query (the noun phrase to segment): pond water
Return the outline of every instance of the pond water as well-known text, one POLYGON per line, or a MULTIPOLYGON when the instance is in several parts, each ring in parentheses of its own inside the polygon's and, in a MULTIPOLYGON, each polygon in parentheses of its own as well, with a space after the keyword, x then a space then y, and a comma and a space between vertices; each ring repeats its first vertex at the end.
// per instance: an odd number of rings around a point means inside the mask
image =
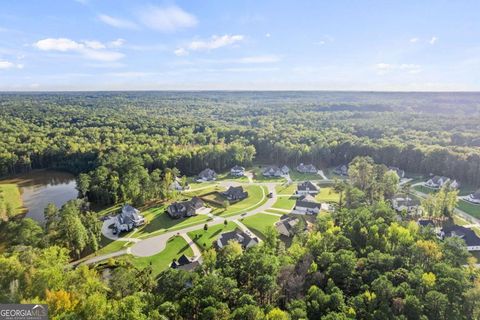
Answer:
POLYGON ((66 172, 46 170, 34 171, 30 173, 17 176, 12 179, 19 185, 24 207, 27 209, 26 217, 31 218, 42 224, 44 223, 44 209, 49 203, 53 203, 59 208, 69 200, 74 199, 78 197, 78 192, 76 188, 76 181, 74 175, 66 172))

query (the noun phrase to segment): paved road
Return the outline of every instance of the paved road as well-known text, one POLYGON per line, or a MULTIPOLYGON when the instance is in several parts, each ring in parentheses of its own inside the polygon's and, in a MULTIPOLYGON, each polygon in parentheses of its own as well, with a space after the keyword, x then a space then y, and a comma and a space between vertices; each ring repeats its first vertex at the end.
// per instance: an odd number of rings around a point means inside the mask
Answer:
POLYGON ((130 248, 126 248, 128 249, 123 249, 112 253, 101 255, 85 260, 81 260, 73 262, 70 264, 71 266, 87 264, 91 264, 95 263, 112 258, 120 256, 126 254, 130 253, 130 248))
MULTIPOLYGON (((203 228, 203 225, 195 225, 176 231, 171 231, 143 240, 136 242, 133 246, 129 248, 129 253, 135 256, 141 257, 145 257, 153 255, 165 249, 168 239, 176 235, 182 235, 198 229, 203 228)), ((221 217, 214 218, 212 221, 206 222, 209 227, 223 223, 225 219, 228 221, 233 221, 240 218, 254 215, 272 207, 276 200, 276 193, 275 189, 276 183, 260 183, 257 185, 267 185, 268 193, 272 193, 272 198, 268 198, 264 204, 257 208, 246 212, 244 215, 239 214, 225 218, 221 217)), ((98 262, 102 260, 128 253, 125 249, 114 253, 99 256, 83 261, 82 263, 90 264, 98 262)))
POLYGON ((196 244, 186 233, 182 233, 181 235, 183 239, 187 242, 192 249, 194 257, 194 260, 197 260, 201 258, 201 252, 197 245, 196 244))

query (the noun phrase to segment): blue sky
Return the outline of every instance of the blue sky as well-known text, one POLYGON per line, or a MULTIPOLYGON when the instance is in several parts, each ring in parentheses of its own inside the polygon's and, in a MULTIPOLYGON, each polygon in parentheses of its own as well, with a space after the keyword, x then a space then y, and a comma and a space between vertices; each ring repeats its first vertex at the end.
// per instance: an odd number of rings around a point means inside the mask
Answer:
POLYGON ((23 1, 2 1, 0 13, 0 90, 134 90, 207 89, 404 90, 480 90, 480 1, 404 1, 284 1, 280 0, 152 1, 90 0, 23 1))

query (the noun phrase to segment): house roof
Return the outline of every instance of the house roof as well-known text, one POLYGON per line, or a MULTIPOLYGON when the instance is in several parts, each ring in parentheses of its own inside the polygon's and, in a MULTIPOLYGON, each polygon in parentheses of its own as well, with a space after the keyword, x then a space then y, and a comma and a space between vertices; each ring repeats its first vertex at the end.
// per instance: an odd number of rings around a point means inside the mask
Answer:
POLYGON ((283 165, 281 169, 282 171, 282 172, 287 173, 291 170, 287 167, 289 166, 283 165))
POLYGON ((182 265, 191 263, 191 260, 184 254, 177 260, 177 264, 182 265))
POLYGON ((199 177, 204 178, 212 178, 216 176, 216 172, 213 170, 209 168, 207 168, 205 169, 199 173, 199 177))
POLYGON ((255 237, 251 237, 245 233, 241 231, 237 230, 234 230, 234 231, 223 233, 220 236, 219 241, 221 242, 222 246, 226 246, 230 240, 233 240, 239 242, 242 246, 246 247, 252 240, 258 243, 258 239, 255 237))
POLYGON ((241 166, 236 165, 230 169, 232 170, 230 171, 244 171, 245 169, 245 168, 241 166))
POLYGON ((204 203, 201 199, 197 197, 193 197, 192 199, 185 201, 179 202, 175 202, 169 205, 169 210, 175 213, 181 213, 190 210, 195 210, 204 207, 204 203))
POLYGON ((478 189, 478 190, 471 194, 470 196, 475 199, 480 199, 480 189, 478 189))
POLYGON ((307 182, 300 183, 298 184, 297 189, 297 190, 301 191, 305 191, 309 190, 313 191, 317 191, 320 189, 315 184, 310 181, 305 181, 307 182))
POLYGON ((276 174, 280 175, 284 173, 281 170, 278 166, 269 166, 264 169, 263 174, 272 175, 276 174))
POLYGON ((420 205, 420 201, 418 199, 405 196, 407 197, 397 197, 394 199, 397 203, 398 206, 408 206, 406 207, 416 206, 420 205))
POLYGON ((242 196, 244 193, 243 187, 242 186, 238 186, 236 187, 230 186, 227 191, 226 191, 222 194, 233 196, 242 196))
POLYGON ((288 231, 292 230, 295 225, 299 223, 299 219, 295 217, 289 217, 285 219, 283 219, 281 220, 276 222, 275 225, 277 228, 277 229, 282 226, 288 231))
POLYGON ((307 208, 319 208, 320 210, 321 204, 318 202, 317 202, 315 198, 310 195, 304 195, 306 196, 299 197, 296 202, 296 206, 307 208))
POLYGON ((466 228, 462 226, 456 225, 453 224, 442 228, 442 230, 445 234, 446 237, 451 237, 455 236, 460 238, 464 240, 467 246, 480 246, 480 238, 476 235, 474 231, 468 228, 466 228))
POLYGON ((301 164, 297 166, 297 170, 300 171, 317 171, 316 167, 312 164, 304 165, 306 164, 301 163, 301 164))
POLYGON ((137 209, 128 204, 127 204, 122 207, 121 213, 117 216, 117 218, 121 224, 127 224, 135 222, 133 221, 137 221, 140 219, 139 212, 141 212, 137 209))
POLYGON ((425 227, 430 226, 428 225, 434 226, 434 224, 433 220, 427 219, 421 219, 423 220, 418 220, 417 222, 420 226, 425 227))

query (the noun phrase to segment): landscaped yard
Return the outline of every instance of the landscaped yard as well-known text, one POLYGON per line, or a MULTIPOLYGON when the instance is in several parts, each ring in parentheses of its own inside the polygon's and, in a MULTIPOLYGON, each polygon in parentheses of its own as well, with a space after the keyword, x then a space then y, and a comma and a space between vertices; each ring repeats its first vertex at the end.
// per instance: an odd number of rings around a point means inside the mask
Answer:
POLYGON ((3 199, 5 206, 9 205, 12 210, 12 214, 15 215, 25 213, 26 209, 24 208, 21 196, 20 191, 17 184, 11 183, 7 183, 3 184, 0 184, 0 195, 3 199))
POLYGON ((217 215, 226 216, 230 216, 240 214, 246 211, 255 209, 267 201, 267 188, 264 186, 252 185, 248 185, 243 187, 248 193, 248 197, 245 199, 229 206, 227 209, 223 208, 218 208, 213 211, 213 214, 217 215))
POLYGON ((217 239, 220 234, 226 232, 234 230, 239 226, 233 222, 228 222, 227 227, 223 223, 209 227, 206 232, 202 227, 197 230, 193 231, 187 233, 190 238, 196 243, 201 250, 209 249, 217 239))
POLYGON ((189 245, 182 237, 178 236, 174 236, 168 240, 167 244, 164 250, 152 256, 146 257, 136 257, 132 259, 132 262, 137 268, 142 269, 150 265, 152 266, 153 270, 153 275, 156 276, 162 271, 168 268, 173 260, 180 258, 184 254, 188 257, 193 257, 193 252, 189 245))
POLYGON ((263 236, 268 226, 272 226, 273 228, 274 223, 280 220, 279 216, 262 213, 259 213, 252 216, 246 217, 240 221, 247 226, 253 233, 263 238, 263 236))
POLYGON ((317 200, 321 202, 338 202, 340 198, 340 194, 336 192, 335 191, 332 187, 321 187, 320 190, 319 194, 316 197, 317 200))
POLYGON ((278 185, 275 187, 277 194, 278 195, 291 195, 295 193, 297 186, 297 184, 296 183, 292 183, 288 185, 284 184, 278 185))
POLYGON ((463 200, 459 200, 457 206, 459 209, 477 218, 480 218, 480 205, 476 205, 463 200))
POLYGON ((279 196, 273 206, 273 208, 283 209, 288 210, 292 210, 295 205, 296 201, 297 198, 292 196, 279 196))
POLYGON ((293 169, 291 170, 290 171, 290 177, 292 181, 298 181, 317 180, 322 180, 322 177, 316 173, 301 173, 294 169, 293 169))

